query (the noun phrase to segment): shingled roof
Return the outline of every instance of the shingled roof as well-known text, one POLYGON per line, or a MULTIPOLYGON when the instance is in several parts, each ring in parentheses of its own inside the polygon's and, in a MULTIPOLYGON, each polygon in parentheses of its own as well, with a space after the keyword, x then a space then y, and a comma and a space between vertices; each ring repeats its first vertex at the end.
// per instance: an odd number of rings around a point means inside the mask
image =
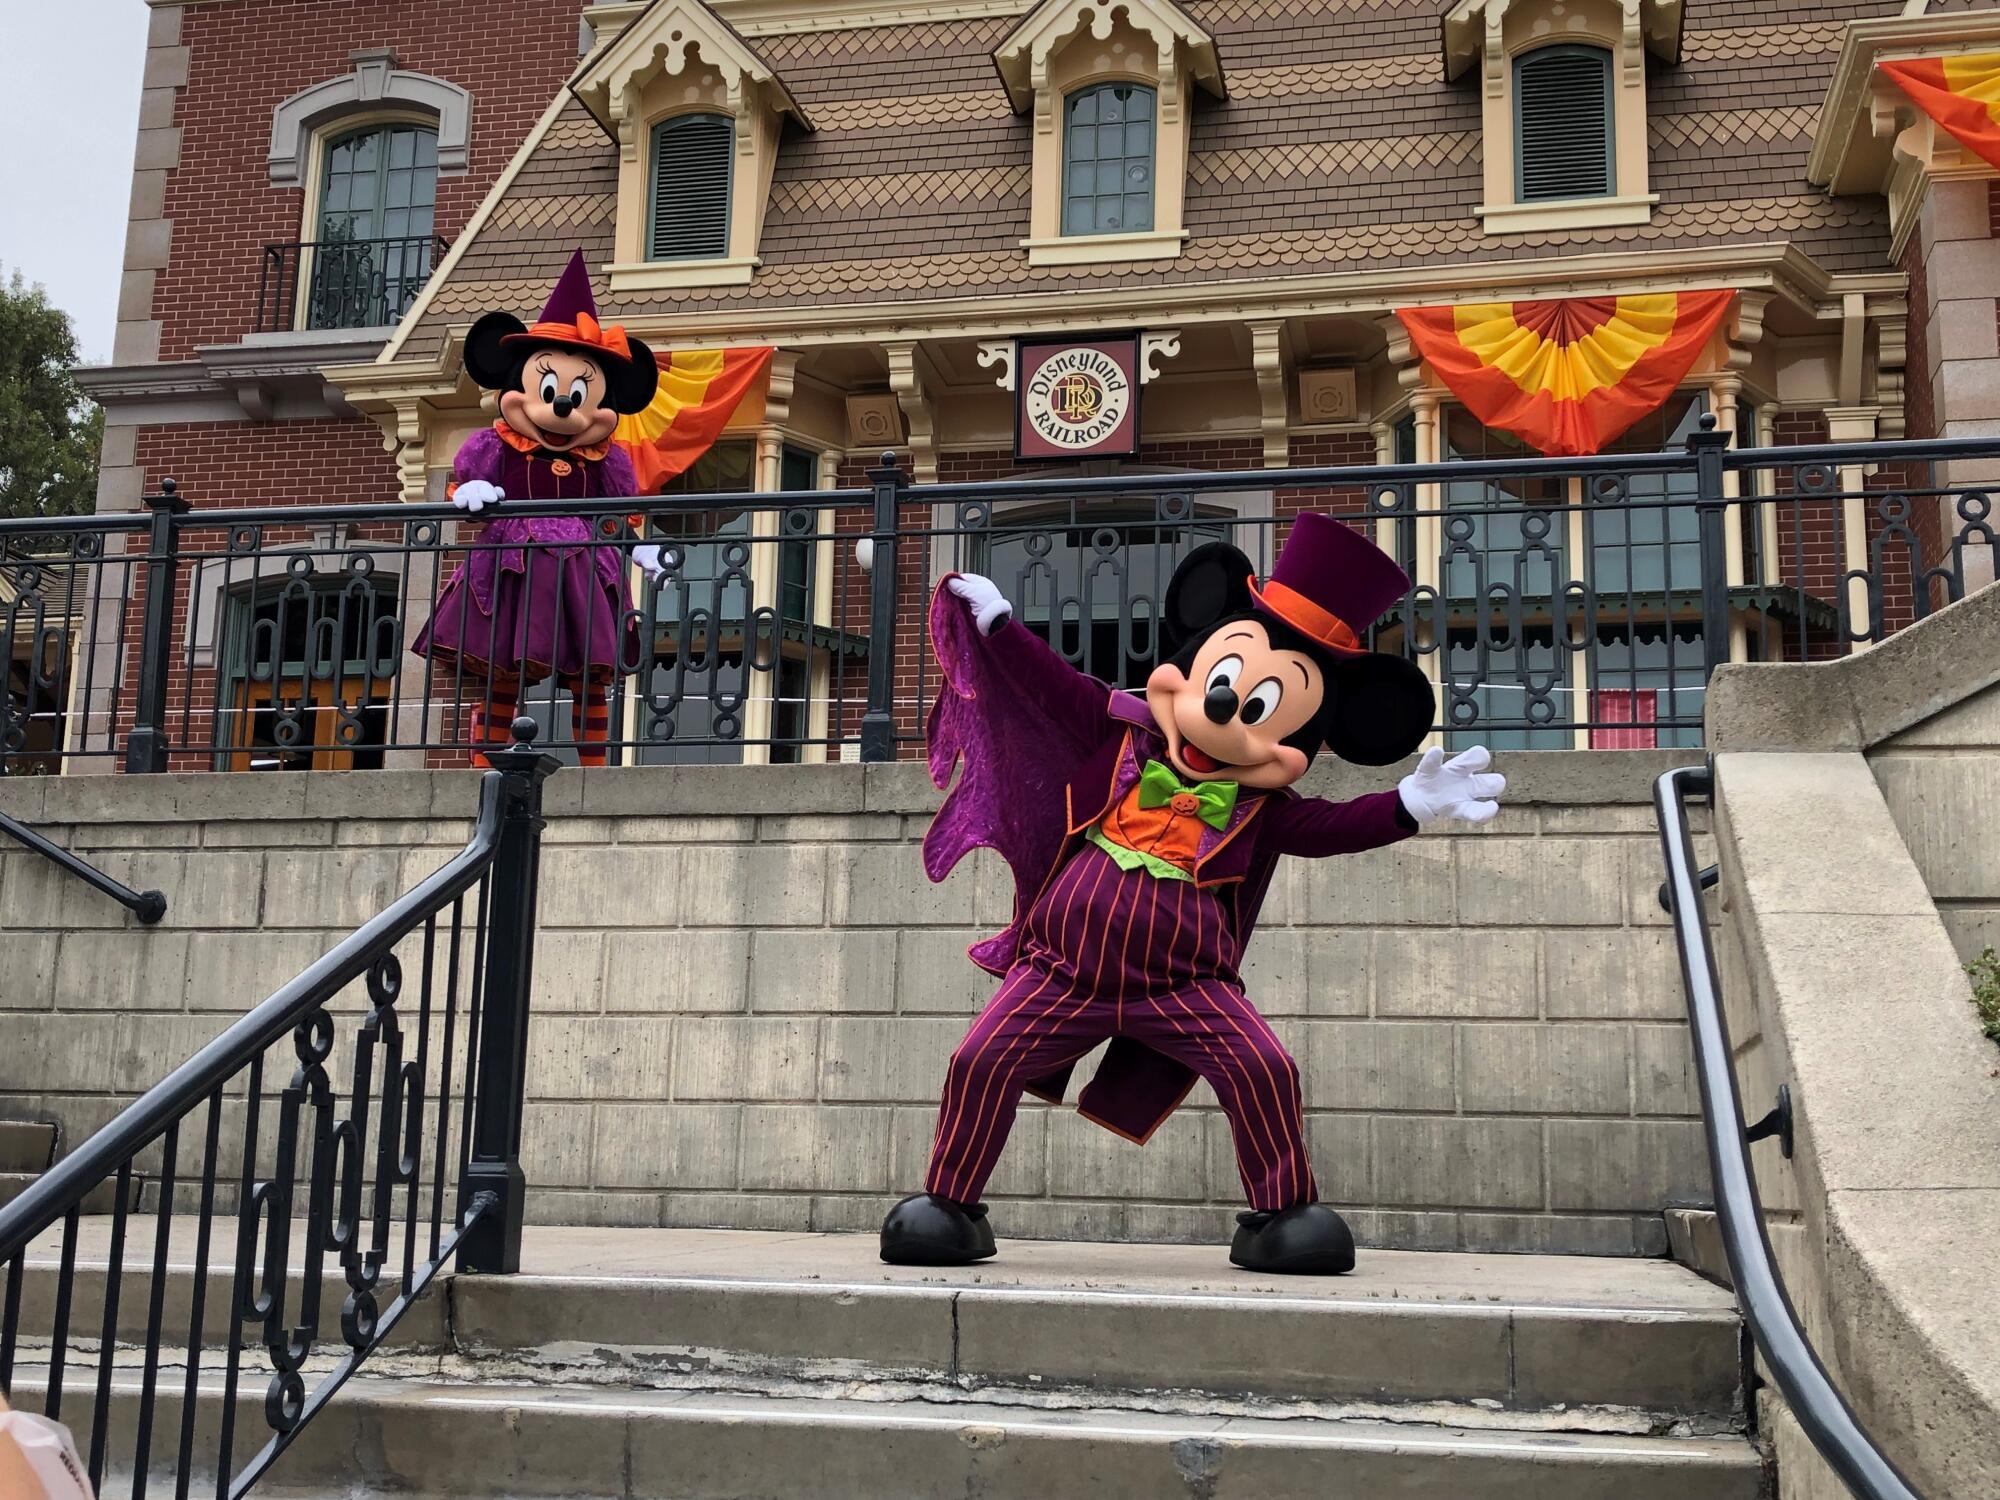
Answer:
MULTIPOLYGON (((1880 268, 1888 242, 1884 207, 1875 199, 1827 199, 1803 180, 1813 119, 1840 41, 1827 5, 1788 0, 1759 7, 1750 26, 1724 0, 1689 0, 1681 65, 1655 73, 1649 84, 1652 185, 1661 201, 1647 225, 1489 238, 1471 210, 1481 197, 1480 101, 1473 81, 1447 85, 1439 75, 1437 0, 1181 0, 1227 60, 1229 99, 1194 104, 1184 254, 1172 262, 1032 268, 1019 242, 1029 234, 1030 130, 996 75, 991 53, 1019 16, 753 37, 817 131, 785 137, 760 247, 762 266, 749 286, 652 292, 621 300, 598 288, 605 316, 640 322, 659 315, 1185 283, 1597 252, 1790 241, 1832 271, 1880 268)), ((599 267, 612 260, 618 147, 582 106, 571 101, 555 120, 410 329, 400 354, 433 354, 448 329, 492 308, 533 309, 577 245, 599 267)))

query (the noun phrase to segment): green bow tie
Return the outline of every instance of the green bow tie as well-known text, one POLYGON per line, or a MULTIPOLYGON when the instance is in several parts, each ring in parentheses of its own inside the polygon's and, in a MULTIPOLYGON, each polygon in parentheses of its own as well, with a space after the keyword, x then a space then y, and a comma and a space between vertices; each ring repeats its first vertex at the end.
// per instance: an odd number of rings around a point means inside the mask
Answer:
POLYGON ((1150 810, 1167 804, 1177 795, 1185 793, 1193 796, 1198 802, 1197 814, 1203 822, 1219 830, 1226 827, 1239 795, 1239 785, 1234 782, 1206 781, 1190 786, 1184 783, 1170 766, 1158 760, 1149 760, 1144 767, 1139 784, 1140 807, 1150 810))

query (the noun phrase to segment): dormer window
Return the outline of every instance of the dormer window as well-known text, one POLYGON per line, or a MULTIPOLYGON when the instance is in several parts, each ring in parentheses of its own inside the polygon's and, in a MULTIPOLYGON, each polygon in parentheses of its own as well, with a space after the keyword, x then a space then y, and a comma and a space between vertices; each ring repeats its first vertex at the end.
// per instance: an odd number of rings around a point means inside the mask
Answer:
POLYGON ((811 130, 811 123, 774 70, 756 50, 700 0, 659 0, 601 41, 572 80, 571 93, 619 142, 618 204, 609 286, 614 295, 640 294, 674 288, 743 285, 752 281, 781 140, 788 126, 811 130))
POLYGON ((1444 18, 1445 76, 1452 81, 1475 71, 1482 104, 1484 199, 1475 209, 1488 234, 1497 235, 1645 224, 1659 198, 1650 191, 1646 97, 1648 57, 1672 64, 1679 59, 1683 0, 1457 0, 1444 18))
POLYGON ((1023 243, 1032 265, 1173 260, 1186 240, 1183 216, 1192 98, 1197 87, 1222 98, 1225 86, 1213 39, 1171 0, 1042 0, 1011 31, 992 55, 1015 110, 1033 115, 1034 133, 1030 235, 1023 243))
POLYGON ((1616 193, 1615 133, 1612 115, 1611 55, 1599 47, 1557 45, 1531 51, 1515 59, 1517 202, 1524 203, 1606 197, 1616 193))
POLYGON ((720 259, 728 255, 734 124, 728 116, 699 113, 670 117, 654 127, 651 146, 652 182, 648 214, 648 261, 720 259))
POLYGON ((1136 83, 1108 83, 1074 91, 1065 100, 1064 235, 1085 235, 1151 231, 1154 219, 1155 127, 1155 90, 1136 83))

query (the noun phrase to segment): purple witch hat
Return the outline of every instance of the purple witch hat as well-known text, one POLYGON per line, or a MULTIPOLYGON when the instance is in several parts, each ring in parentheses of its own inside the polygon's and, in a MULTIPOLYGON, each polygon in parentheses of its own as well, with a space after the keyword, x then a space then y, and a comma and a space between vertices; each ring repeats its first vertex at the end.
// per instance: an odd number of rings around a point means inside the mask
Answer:
MULTIPOLYGON (((511 315, 488 315, 507 329, 498 339, 499 345, 569 348, 588 355, 601 365, 610 388, 610 405, 624 414, 643 410, 652 400, 658 384, 658 366, 652 351, 637 338, 630 337, 622 326, 600 323, 583 251, 575 250, 536 324, 525 328, 511 315)), ((468 355, 475 340, 468 338, 468 355)))

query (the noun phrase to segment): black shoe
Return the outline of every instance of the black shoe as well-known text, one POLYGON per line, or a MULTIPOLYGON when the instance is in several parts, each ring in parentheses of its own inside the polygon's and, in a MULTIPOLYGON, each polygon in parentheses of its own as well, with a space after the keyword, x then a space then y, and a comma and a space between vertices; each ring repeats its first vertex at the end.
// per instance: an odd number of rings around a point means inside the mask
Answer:
POLYGON ((984 1204, 964 1205, 938 1195, 925 1193, 907 1197, 891 1209, 881 1229, 881 1260, 892 1264, 934 1266, 964 1265, 992 1257, 996 1252, 995 1239, 984 1204))
POLYGON ((1311 1203, 1275 1212, 1248 1212, 1240 1214, 1229 1257, 1233 1264, 1253 1271, 1289 1274, 1332 1275, 1352 1271, 1356 1260, 1352 1232, 1338 1213, 1322 1204, 1311 1203))

